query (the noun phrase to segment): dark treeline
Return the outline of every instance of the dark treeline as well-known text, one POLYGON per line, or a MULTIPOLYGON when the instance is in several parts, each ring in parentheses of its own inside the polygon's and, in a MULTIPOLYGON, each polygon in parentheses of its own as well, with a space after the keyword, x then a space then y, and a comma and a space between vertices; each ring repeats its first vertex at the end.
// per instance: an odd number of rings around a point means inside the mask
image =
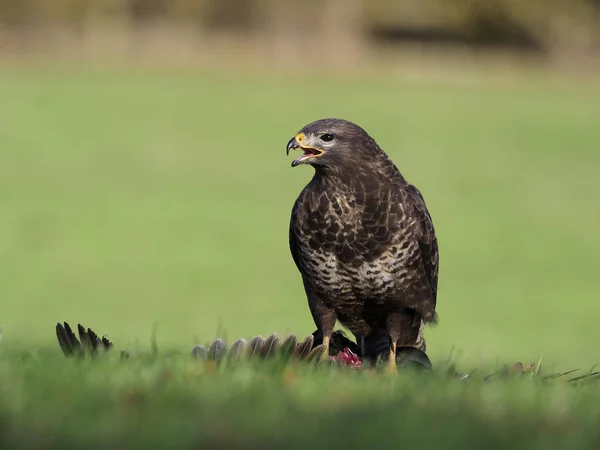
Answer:
POLYGON ((550 51, 563 48, 593 50, 600 46, 600 0, 156 0, 0 0, 0 29, 11 32, 38 27, 62 27, 81 31, 93 26, 114 22, 133 28, 159 22, 175 26, 181 24, 207 32, 227 32, 235 34, 263 34, 276 31, 283 33, 319 33, 330 28, 342 30, 348 35, 373 42, 416 42, 478 46, 504 46, 539 52, 550 51))

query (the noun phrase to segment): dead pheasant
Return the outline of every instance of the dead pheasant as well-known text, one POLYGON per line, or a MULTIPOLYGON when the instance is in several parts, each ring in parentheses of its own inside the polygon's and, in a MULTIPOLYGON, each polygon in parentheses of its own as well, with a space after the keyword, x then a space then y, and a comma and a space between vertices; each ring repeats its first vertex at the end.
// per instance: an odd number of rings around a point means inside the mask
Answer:
MULTIPOLYGON (((267 359, 275 356, 313 362, 319 362, 323 359, 325 348, 319 341, 319 336, 310 335, 301 341, 293 333, 282 340, 275 333, 265 338, 257 336, 248 341, 242 338, 235 341, 228 347, 225 341, 219 338, 212 341, 208 346, 198 345, 194 346, 191 352, 192 358, 200 360, 226 361, 237 361, 248 358, 257 359, 267 359)), ((112 349, 115 345, 106 337, 101 338, 91 329, 78 324, 77 328, 79 340, 68 323, 56 324, 56 333, 59 344, 65 356, 74 357, 96 356, 102 352, 112 349)), ((348 338, 340 331, 336 331, 332 336, 328 360, 343 366, 357 368, 362 367, 365 363, 372 364, 377 362, 374 354, 363 355, 359 346, 348 338)), ((405 347, 397 349, 397 363, 432 370, 432 366, 426 354, 415 348, 405 347)), ((121 350, 121 358, 128 358, 130 354, 121 350)))

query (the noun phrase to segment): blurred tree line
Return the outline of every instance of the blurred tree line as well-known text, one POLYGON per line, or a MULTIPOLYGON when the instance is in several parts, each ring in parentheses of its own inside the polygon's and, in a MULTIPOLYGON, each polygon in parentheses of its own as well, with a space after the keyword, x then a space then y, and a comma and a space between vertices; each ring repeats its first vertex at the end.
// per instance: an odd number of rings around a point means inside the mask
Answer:
POLYGON ((237 35, 271 34, 275 36, 324 34, 332 30, 343 32, 345 36, 370 42, 398 42, 409 41, 476 46, 507 46, 539 52, 545 52, 563 48, 588 50, 600 48, 600 0, 0 0, 0 39, 8 34, 47 27, 68 29, 76 35, 94 27, 116 24, 131 29, 159 24, 182 25, 206 33, 227 33, 237 35))

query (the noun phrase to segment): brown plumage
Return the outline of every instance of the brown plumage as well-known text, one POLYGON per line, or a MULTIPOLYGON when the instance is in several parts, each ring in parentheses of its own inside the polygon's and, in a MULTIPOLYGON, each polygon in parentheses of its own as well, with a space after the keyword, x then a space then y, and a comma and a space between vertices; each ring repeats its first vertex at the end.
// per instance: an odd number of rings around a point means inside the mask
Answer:
POLYGON ((406 181, 396 166, 368 133, 354 123, 339 119, 321 119, 305 126, 287 145, 287 152, 298 148, 304 152, 291 165, 310 164, 315 168, 314 176, 297 198, 292 210, 289 233, 289 240, 292 257, 301 274, 312 316, 327 348, 336 320, 348 328, 362 345, 373 335, 385 330, 390 336, 390 366, 395 367, 395 346, 413 346, 424 351, 423 324, 437 322, 436 305, 438 278, 438 246, 433 224, 424 200, 418 189, 406 181))

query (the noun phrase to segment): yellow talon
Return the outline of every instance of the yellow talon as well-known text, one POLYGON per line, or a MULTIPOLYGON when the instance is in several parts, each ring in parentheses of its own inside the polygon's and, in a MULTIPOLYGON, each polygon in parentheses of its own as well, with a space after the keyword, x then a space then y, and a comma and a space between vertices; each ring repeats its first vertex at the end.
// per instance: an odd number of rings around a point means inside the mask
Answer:
POLYGON ((396 373, 397 369, 396 362, 396 343, 394 342, 390 351, 387 367, 388 371, 391 373, 396 373))
POLYGON ((329 350, 330 336, 323 336, 323 344, 322 344, 325 348, 325 350, 322 355, 321 360, 323 360, 328 359, 329 355, 329 350))

